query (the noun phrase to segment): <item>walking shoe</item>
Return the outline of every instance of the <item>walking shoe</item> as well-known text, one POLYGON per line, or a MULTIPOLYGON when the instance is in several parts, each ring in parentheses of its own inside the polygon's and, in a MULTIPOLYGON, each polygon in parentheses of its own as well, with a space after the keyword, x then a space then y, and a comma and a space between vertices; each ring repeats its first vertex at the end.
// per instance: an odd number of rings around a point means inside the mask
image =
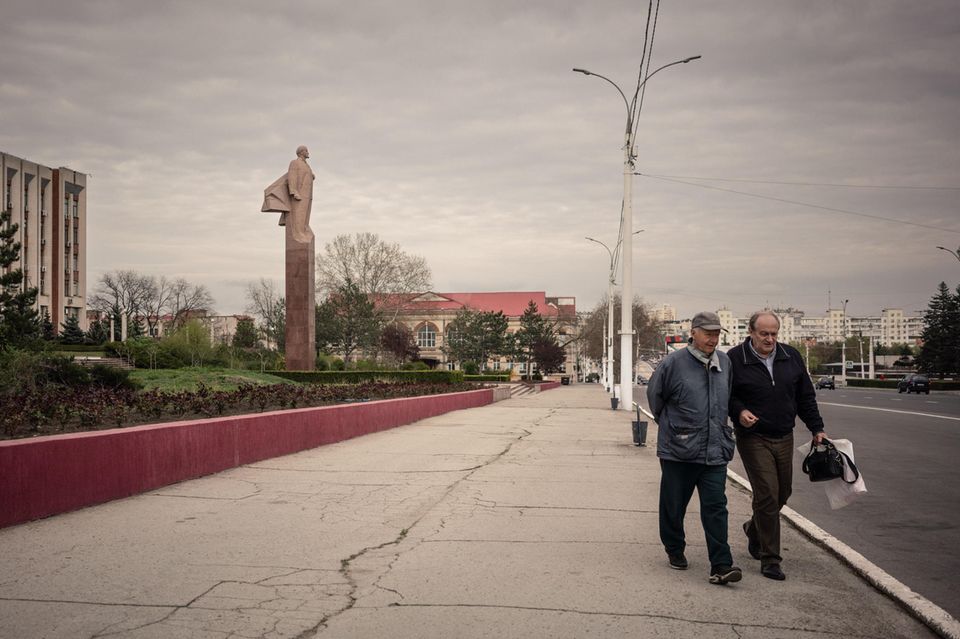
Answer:
POLYGON ((748 553, 756 560, 761 560, 761 551, 760 542, 750 537, 748 530, 750 522, 748 521, 743 524, 744 532, 748 538, 748 553))
POLYGON ((742 571, 738 567, 732 566, 720 566, 713 570, 709 578, 709 583, 717 585, 724 585, 730 583, 739 582, 742 578, 742 571))
POLYGON ((668 558, 670 567, 674 569, 681 570, 686 570, 689 564, 684 554, 681 551, 680 553, 668 554, 668 558))
POLYGON ((787 578, 778 564, 769 564, 765 566, 762 566, 761 571, 762 575, 770 579, 781 581, 785 580, 787 578))

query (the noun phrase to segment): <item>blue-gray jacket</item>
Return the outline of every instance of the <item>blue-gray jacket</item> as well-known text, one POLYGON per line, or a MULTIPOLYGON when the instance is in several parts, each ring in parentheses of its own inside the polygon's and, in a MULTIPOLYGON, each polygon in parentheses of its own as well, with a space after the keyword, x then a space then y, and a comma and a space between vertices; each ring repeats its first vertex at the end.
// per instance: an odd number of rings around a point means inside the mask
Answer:
POLYGON ((712 364, 708 367, 685 348, 668 354, 655 370, 647 386, 647 397, 650 409, 658 424, 657 454, 659 458, 672 461, 697 463, 711 465, 724 465, 732 459, 735 445, 733 429, 727 425, 728 405, 732 384, 730 360, 724 352, 716 351, 718 368, 712 364))

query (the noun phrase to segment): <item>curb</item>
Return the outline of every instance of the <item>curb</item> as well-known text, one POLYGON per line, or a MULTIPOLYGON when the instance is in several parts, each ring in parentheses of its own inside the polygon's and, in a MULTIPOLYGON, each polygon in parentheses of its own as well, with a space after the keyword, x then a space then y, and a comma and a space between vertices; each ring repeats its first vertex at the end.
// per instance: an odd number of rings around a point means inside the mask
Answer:
MULTIPOLYGON (((917 619, 945 639, 960 639, 960 622, 954 618, 946 611, 912 590, 850 547, 789 507, 784 506, 781 512, 783 518, 804 535, 818 545, 826 549, 869 583, 904 607, 917 619)), ((728 469, 728 478, 745 490, 752 493, 752 488, 749 481, 728 469)))

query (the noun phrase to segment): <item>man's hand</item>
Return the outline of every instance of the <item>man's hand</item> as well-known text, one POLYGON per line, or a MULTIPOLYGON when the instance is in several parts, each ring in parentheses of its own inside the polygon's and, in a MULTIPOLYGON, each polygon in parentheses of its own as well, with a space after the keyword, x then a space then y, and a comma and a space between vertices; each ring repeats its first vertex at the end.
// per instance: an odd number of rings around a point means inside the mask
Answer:
POLYGON ((822 443, 823 439, 828 439, 824 431, 816 433, 813 437, 813 441, 816 446, 822 443))
POLYGON ((295 193, 291 195, 295 200, 300 201, 302 200, 301 196, 298 194, 295 193))
POLYGON ((748 409, 744 409, 740 414, 739 421, 742 426, 746 428, 752 428, 760 419, 755 415, 748 409))

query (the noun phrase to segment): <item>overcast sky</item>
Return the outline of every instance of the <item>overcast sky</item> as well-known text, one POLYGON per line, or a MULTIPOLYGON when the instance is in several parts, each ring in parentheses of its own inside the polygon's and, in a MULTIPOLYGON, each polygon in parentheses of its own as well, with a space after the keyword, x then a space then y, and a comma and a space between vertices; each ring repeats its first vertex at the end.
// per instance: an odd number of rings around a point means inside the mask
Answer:
MULTIPOLYGON (((260 212, 264 188, 284 172, 298 144, 308 145, 316 177, 312 221, 318 247, 339 233, 374 232, 429 261, 435 291, 539 290, 574 297, 585 311, 606 292, 607 252, 583 236, 616 243, 623 187, 621 150, 626 108, 613 86, 570 71, 577 66, 605 75, 631 93, 639 74, 647 7, 643 1, 496 1, 426 0, 338 2, 0 1, 0 150, 54 167, 66 166, 88 175, 88 285, 115 268, 182 277, 209 286, 221 314, 243 311, 245 284, 262 276, 283 281, 283 236, 275 215, 260 212)), ((955 1, 662 0, 650 68, 699 53, 703 59, 664 70, 648 83, 639 127, 637 171, 728 190, 634 177, 635 259, 634 290, 649 303, 673 303, 683 316, 724 305, 743 315, 766 305, 794 306, 816 315, 848 298, 852 314, 875 314, 885 307, 923 309, 940 281, 957 286, 960 264, 935 246, 958 247, 960 240, 960 17, 955 1), (911 222, 916 226, 740 195, 731 190, 911 222), (853 185, 855 189, 702 179, 853 185)))

